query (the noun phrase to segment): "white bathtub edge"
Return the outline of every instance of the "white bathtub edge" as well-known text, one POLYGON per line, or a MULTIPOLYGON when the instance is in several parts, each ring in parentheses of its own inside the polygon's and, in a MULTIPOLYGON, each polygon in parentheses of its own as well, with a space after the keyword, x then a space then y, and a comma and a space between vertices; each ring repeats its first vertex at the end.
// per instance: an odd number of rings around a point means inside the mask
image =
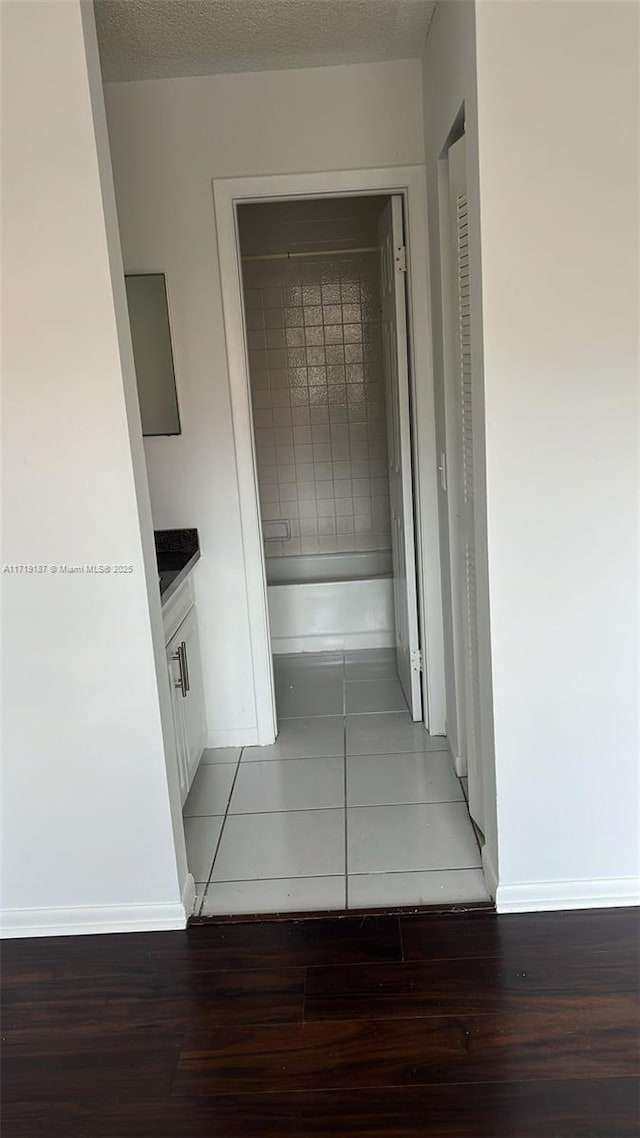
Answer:
POLYGON ((272 650, 274 655, 310 652, 322 652, 355 650, 373 648, 386 648, 395 646, 395 639, 393 630, 383 630, 367 633, 307 635, 284 637, 272 637, 272 650))
POLYGON ((267 586, 272 648, 275 653, 387 647, 392 645, 394 636, 393 578, 373 578, 359 581, 310 582, 298 584, 267 586))

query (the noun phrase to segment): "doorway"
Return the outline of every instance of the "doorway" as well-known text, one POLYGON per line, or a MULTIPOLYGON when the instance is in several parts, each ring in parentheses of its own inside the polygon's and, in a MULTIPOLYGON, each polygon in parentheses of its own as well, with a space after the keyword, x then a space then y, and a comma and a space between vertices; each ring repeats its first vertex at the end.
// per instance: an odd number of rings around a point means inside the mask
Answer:
POLYGON ((263 678, 262 733, 237 759, 207 752, 185 813, 197 816, 217 783, 227 802, 207 883, 198 883, 200 915, 319 910, 486 900, 477 842, 448 749, 439 689, 438 622, 424 619, 433 602, 433 558, 438 542, 422 540, 431 502, 424 429, 416 412, 428 386, 409 275, 407 195, 382 184, 375 192, 317 192, 236 196, 230 186, 215 187, 240 484, 246 479, 245 537, 262 572, 255 589, 254 672, 263 678), (225 275, 226 257, 235 270, 235 285, 225 275))
POLYGON ((250 385, 272 648, 274 655, 394 647, 401 707, 416 721, 422 721, 421 664, 415 554, 402 201, 398 196, 357 196, 240 205, 238 213, 250 385))
MULTIPOLYGON (((429 331, 429 294, 427 276, 427 236, 425 175, 422 166, 298 175, 283 175, 215 180, 213 186, 241 514, 245 576, 250 619, 251 661, 256 711, 255 743, 268 746, 276 738, 276 717, 271 657, 272 651, 262 526, 258 502, 257 456, 253 430, 238 224, 239 209, 244 205, 314 199, 350 198, 397 195, 401 200, 407 250, 406 276, 410 398, 412 411, 411 446, 413 463, 415 520, 418 533, 438 533, 438 496, 436 472, 435 426, 433 419, 433 379, 429 331), (414 242, 421 255, 411 258, 410 249, 414 242)), ((422 636, 421 687, 423 722, 432 735, 446 733, 443 629, 439 549, 436 542, 417 539, 416 564, 418 587, 418 618, 422 636)))

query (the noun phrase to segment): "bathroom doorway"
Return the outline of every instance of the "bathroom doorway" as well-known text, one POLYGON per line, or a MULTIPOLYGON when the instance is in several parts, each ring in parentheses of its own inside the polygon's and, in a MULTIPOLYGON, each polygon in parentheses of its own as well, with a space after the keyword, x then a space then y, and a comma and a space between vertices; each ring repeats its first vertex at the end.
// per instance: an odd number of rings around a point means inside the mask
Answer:
POLYGON ((423 723, 432 735, 444 735, 446 725, 440 553, 438 543, 438 487, 429 320, 429 291, 427 277, 427 234, 425 174, 422 166, 303 175, 281 175, 215 180, 213 186, 237 468, 241 512, 245 574, 250 615, 251 656, 250 661, 256 704, 256 743, 266 746, 274 741, 277 729, 272 666, 272 635, 267 598, 265 555, 259 500, 257 445, 254 436, 248 338, 244 307, 243 268, 239 218, 242 207, 272 205, 282 206, 312 199, 328 202, 334 199, 396 199, 404 229, 406 265, 403 282, 407 300, 407 330, 410 425, 409 459, 413 461, 413 499, 415 530, 415 576, 422 659, 415 654, 412 661, 421 691, 423 723), (420 254, 413 259, 410 249, 414 243, 420 254))
POLYGON ((403 709, 416 721, 422 721, 421 659, 416 578, 406 305, 406 264, 401 197, 382 195, 312 199, 239 205, 238 217, 248 360, 272 650, 277 655, 394 648, 403 709))

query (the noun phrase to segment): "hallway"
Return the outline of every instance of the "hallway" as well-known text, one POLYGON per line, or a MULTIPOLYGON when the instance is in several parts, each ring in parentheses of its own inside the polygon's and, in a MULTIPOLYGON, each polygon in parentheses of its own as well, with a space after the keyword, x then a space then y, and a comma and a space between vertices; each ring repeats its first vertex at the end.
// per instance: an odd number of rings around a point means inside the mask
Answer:
POLYGON ((196 916, 291 912, 488 901, 477 840, 467 810, 462 782, 455 775, 446 737, 429 737, 422 725, 411 722, 395 669, 395 653, 391 648, 366 651, 274 657, 274 669, 280 734, 273 746, 206 751, 184 810, 188 860, 198 891, 196 916))

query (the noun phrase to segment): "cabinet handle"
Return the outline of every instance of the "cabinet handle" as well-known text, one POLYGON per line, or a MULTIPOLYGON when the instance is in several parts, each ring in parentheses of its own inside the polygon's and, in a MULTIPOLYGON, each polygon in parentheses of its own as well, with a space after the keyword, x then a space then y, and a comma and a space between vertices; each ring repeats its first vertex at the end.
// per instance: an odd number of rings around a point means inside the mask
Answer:
POLYGON ((185 673, 183 663, 183 655, 182 651, 183 643, 178 648, 177 652, 171 654, 171 661, 177 661, 179 666, 179 680, 174 685, 175 687, 180 689, 183 698, 186 698, 188 689, 185 680, 185 673))
POLYGON ((190 691, 190 679, 188 663, 186 642, 182 641, 181 645, 182 653, 182 659, 184 674, 186 694, 190 691))

